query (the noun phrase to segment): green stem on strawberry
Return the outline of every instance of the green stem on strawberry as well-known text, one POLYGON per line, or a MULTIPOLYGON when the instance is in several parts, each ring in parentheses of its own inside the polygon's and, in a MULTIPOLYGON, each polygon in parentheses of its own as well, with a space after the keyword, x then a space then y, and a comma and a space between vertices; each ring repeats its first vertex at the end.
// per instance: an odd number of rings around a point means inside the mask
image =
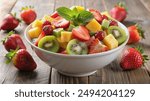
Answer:
POLYGON ((8 37, 12 35, 13 33, 14 35, 14 31, 10 31, 7 36, 3 39, 0 41, 4 44, 8 37))
POLYGON ((7 58, 6 63, 7 64, 9 64, 12 60, 12 59, 15 55, 16 53, 19 49, 19 47, 17 47, 16 50, 12 50, 4 56, 7 58))
POLYGON ((119 2, 118 1, 117 6, 124 8, 127 12, 128 11, 128 7, 127 9, 125 2, 119 2))
POLYGON ((145 37, 144 32, 145 32, 139 24, 134 25, 136 26, 139 33, 142 38, 145 39, 145 37))

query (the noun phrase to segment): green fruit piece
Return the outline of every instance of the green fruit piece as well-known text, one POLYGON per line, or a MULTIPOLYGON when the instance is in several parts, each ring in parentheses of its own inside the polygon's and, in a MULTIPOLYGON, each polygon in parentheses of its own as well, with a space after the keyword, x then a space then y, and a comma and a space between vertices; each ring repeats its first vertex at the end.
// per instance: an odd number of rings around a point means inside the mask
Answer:
POLYGON ((107 20, 105 18, 102 22, 102 29, 104 29, 104 30, 108 28, 110 24, 111 23, 107 20))
POLYGON ((110 26, 108 29, 108 34, 112 34, 118 42, 119 45, 123 43, 126 39, 127 38, 126 33, 127 32, 123 31, 125 30, 117 26, 110 26))
POLYGON ((76 39, 72 39, 71 42, 70 40, 67 46, 67 53, 71 55, 80 55, 87 54, 88 53, 88 49, 86 43, 82 42, 80 42, 80 41, 76 39))
POLYGON ((48 51, 54 52, 58 52, 59 48, 59 44, 55 36, 47 36, 43 37, 40 41, 39 40, 38 47, 48 51))
POLYGON ((53 30, 53 35, 57 37, 60 37, 61 36, 61 32, 64 31, 63 28, 58 28, 53 30))
POLYGON ((68 31, 72 31, 72 29, 76 27, 77 26, 75 26, 72 24, 71 23, 68 29, 68 31))

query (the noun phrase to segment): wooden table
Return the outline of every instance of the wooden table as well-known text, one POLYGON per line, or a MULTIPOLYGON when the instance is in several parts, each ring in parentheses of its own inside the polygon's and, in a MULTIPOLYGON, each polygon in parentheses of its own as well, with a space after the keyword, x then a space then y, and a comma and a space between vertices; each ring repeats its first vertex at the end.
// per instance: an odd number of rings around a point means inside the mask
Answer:
MULTIPOLYGON (((122 71, 119 66, 118 62, 119 58, 114 61, 110 64, 103 68, 98 70, 97 71, 96 73, 90 76, 86 77, 70 77, 59 74, 55 69, 51 68, 39 59, 25 40, 23 36, 24 32, 25 29, 27 25, 23 23, 18 27, 17 26, 16 30, 21 36, 23 40, 27 47, 27 50, 31 53, 35 60, 38 66, 36 70, 33 72, 21 72, 16 69, 12 64, 5 64, 6 60, 4 56, 7 52, 6 51, 2 45, 0 45, 0 83, 5 84, 11 83, 20 84, 45 84, 49 83, 53 84, 64 83, 64 84, 69 83, 77 84, 81 83, 86 84, 90 83, 91 84, 100 83, 106 84, 111 83, 116 84, 121 83, 150 83, 150 61, 143 67, 142 68, 130 71, 122 71)), ((141 24, 145 31, 146 39, 142 40, 138 45, 142 45, 144 49, 146 54, 150 55, 150 1, 148 0, 17 0, 1 0, 0 3, 0 22, 6 14, 10 12, 17 12, 19 16, 19 10, 20 10, 22 6, 30 5, 34 6, 39 18, 40 18, 45 14, 51 14, 56 8, 61 6, 65 6, 69 7, 75 5, 81 5, 87 8, 94 8, 100 10, 100 11, 109 10, 113 7, 113 5, 119 1, 125 1, 128 8, 128 16, 124 23, 126 26, 131 25, 137 22, 141 24)), ((2 31, 0 33, 0 40, 6 36, 7 34, 2 31)))

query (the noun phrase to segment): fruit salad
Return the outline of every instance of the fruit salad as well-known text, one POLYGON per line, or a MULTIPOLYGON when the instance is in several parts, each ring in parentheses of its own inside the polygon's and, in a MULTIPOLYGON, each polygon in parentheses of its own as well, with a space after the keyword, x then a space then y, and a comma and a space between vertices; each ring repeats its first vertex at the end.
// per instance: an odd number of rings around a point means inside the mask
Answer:
POLYGON ((110 17, 107 12, 100 13, 98 10, 92 9, 85 9, 84 7, 78 6, 74 6, 70 8, 65 7, 61 7, 57 8, 55 12, 51 15, 45 15, 42 19, 38 19, 34 21, 31 25, 32 25, 32 28, 28 31, 28 35, 32 41, 34 45, 38 47, 48 51, 62 54, 75 55, 79 55, 92 54, 99 53, 111 50, 117 47, 126 41, 127 37, 125 32, 122 28, 118 26, 118 23, 114 19, 110 17))

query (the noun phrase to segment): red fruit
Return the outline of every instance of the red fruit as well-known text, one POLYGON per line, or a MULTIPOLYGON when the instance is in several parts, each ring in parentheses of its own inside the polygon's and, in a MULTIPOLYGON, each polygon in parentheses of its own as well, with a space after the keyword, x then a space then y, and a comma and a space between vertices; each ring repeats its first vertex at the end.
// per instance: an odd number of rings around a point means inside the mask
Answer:
POLYGON ((22 71, 34 71, 32 70, 36 69, 37 65, 30 54, 24 49, 20 49, 19 51, 17 48, 17 50, 9 52, 10 53, 6 54, 6 57, 10 60, 6 62, 10 62, 12 60, 13 63, 16 68, 22 71))
POLYGON ((39 40, 45 36, 45 34, 46 33, 42 32, 37 39, 34 44, 37 46, 38 46, 38 42, 41 41, 39 40))
POLYGON ((53 33, 53 29, 51 25, 45 25, 42 30, 45 34, 46 35, 51 35, 53 33))
POLYGON ((129 48, 125 50, 122 56, 122 58, 120 64, 121 68, 124 70, 136 69, 141 67, 143 64, 144 66, 145 60, 148 60, 148 56, 147 55, 143 55, 143 50, 140 48, 129 48))
POLYGON ((42 23, 42 28, 46 25, 51 25, 51 22, 50 22, 46 20, 47 21, 44 21, 43 25, 42 23))
POLYGON ((64 28, 64 29, 69 27, 70 23, 70 22, 63 18, 59 16, 57 17, 56 17, 52 23, 56 28, 64 28))
POLYGON ((118 26, 118 23, 116 21, 112 20, 110 22, 110 26, 118 26))
POLYGON ((103 52, 109 50, 108 47, 100 43, 99 39, 94 39, 91 43, 89 47, 89 54, 91 54, 103 52))
POLYGON ((95 38, 99 39, 101 41, 105 38, 106 34, 104 31, 100 31, 95 34, 95 38))
POLYGON ((51 16, 53 18, 55 18, 59 16, 59 15, 56 10, 51 16))
POLYGON ((75 28, 73 28, 72 33, 72 34, 74 38, 79 40, 82 41, 88 41, 90 39, 90 35, 88 30, 83 26, 79 26, 75 28))
POLYGON ((103 19, 102 16, 99 11, 98 11, 94 9, 89 9, 89 10, 93 15, 96 20, 100 23, 101 23, 103 19))
POLYGON ((106 15, 102 15, 102 20, 106 19, 107 21, 108 19, 108 17, 106 15))
POLYGON ((145 38, 144 34, 144 30, 142 30, 142 27, 136 24, 137 25, 135 25, 128 27, 129 35, 130 35, 129 39, 128 44, 136 43, 140 41, 141 38, 145 38))
POLYGON ((7 37, 3 40, 3 44, 5 48, 7 51, 14 50, 18 47, 20 49, 26 49, 26 47, 23 42, 21 38, 18 34, 13 34, 13 32, 10 32, 7 37))
POLYGON ((29 6, 30 7, 23 7, 21 12, 20 15, 22 19, 26 24, 30 24, 31 23, 36 19, 37 15, 35 11, 34 9, 33 11, 33 7, 29 6))
POLYGON ((125 20, 123 19, 125 19, 127 15, 127 11, 125 7, 125 4, 121 2, 119 2, 115 7, 110 10, 110 15, 117 20, 121 22, 125 20))
POLYGON ((7 14, 4 18, 0 25, 0 30, 8 30, 6 31, 14 30, 19 24, 19 19, 15 18, 12 14, 7 14))

